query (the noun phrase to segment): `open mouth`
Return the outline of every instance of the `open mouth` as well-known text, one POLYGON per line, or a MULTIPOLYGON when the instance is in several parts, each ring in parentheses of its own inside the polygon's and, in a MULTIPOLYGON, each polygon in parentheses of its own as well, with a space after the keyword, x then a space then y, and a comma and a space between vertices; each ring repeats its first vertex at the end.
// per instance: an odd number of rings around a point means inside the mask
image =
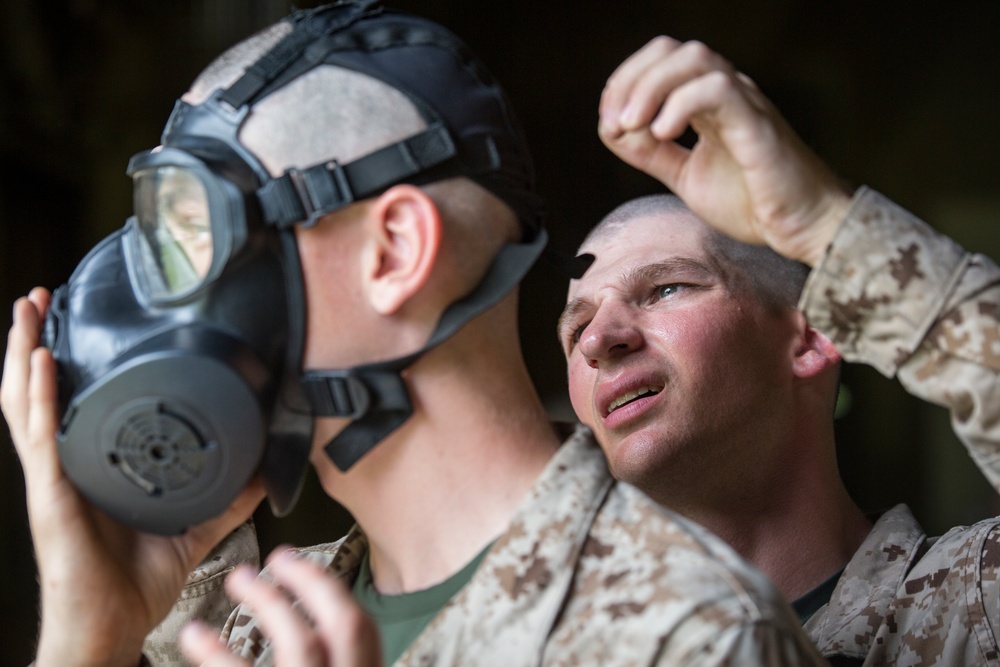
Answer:
POLYGON ((662 391, 662 387, 644 386, 627 392, 613 400, 606 408, 606 416, 610 414, 621 407, 641 398, 655 395, 662 391))

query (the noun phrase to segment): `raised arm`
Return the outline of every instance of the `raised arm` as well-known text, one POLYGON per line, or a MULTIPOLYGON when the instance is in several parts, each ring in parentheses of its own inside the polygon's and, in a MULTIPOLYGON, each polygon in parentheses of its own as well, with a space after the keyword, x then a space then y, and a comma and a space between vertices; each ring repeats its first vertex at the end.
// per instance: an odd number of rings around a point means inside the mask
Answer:
POLYGON ((706 45, 658 36, 629 58, 611 75, 601 98, 599 135, 617 156, 663 182, 709 224, 743 241, 769 245, 778 253, 815 267, 800 304, 811 325, 828 334, 846 360, 870 364, 888 376, 895 376, 916 396, 950 408, 954 428, 987 478, 1000 491, 1000 270, 992 259, 969 253, 884 197, 864 188, 852 196, 819 158, 806 146, 754 83, 706 45), (689 149, 676 142, 689 125, 698 135, 697 143, 689 149))
POLYGON ((799 305, 812 325, 827 333, 846 360, 870 364, 888 377, 895 376, 912 395, 949 408, 953 428, 986 478, 1000 492, 1000 267, 989 257, 970 253, 879 193, 863 188, 857 193, 844 221, 823 258, 810 277, 799 305))

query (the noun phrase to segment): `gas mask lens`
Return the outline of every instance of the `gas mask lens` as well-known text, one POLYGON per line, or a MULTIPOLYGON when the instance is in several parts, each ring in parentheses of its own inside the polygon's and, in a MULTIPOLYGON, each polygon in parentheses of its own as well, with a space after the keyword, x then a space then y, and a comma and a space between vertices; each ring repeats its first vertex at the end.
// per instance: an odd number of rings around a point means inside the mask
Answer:
POLYGON ((127 171, 133 179, 135 214, 129 223, 126 259, 132 281, 148 303, 170 303, 187 297, 216 278, 228 260, 242 244, 246 236, 243 196, 239 189, 225 178, 214 173, 204 162, 187 152, 170 148, 159 148, 134 156, 127 171))
POLYGON ((137 224, 135 232, 142 252, 142 269, 150 297, 157 300, 179 296, 195 289, 207 278, 213 260, 213 242, 208 195, 202 182, 189 170, 175 166, 164 166, 141 171, 134 175, 135 208, 137 224))

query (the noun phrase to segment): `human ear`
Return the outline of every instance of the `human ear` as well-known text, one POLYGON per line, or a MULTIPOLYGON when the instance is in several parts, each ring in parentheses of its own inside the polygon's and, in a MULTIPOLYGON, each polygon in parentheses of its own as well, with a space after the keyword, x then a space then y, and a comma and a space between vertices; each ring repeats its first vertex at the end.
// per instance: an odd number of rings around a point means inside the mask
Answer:
POLYGON ((796 376, 804 379, 816 377, 829 368, 836 366, 841 360, 841 356, 835 345, 825 334, 810 326, 801 312, 796 311, 795 315, 797 332, 792 364, 793 371, 796 376))
POLYGON ((442 233, 442 223, 437 206, 425 192, 413 185, 398 185, 388 190, 377 198, 370 210, 369 220, 369 243, 362 261, 368 298, 376 312, 383 315, 393 315, 428 282, 438 256, 442 233))

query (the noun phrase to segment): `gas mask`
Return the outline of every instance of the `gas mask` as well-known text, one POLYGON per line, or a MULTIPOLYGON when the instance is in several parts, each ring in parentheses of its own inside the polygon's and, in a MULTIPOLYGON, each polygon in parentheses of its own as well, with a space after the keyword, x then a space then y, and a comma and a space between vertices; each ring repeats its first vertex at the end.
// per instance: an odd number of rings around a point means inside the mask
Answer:
POLYGON ((60 401, 64 409, 58 449, 65 472, 90 501, 121 522, 152 533, 173 534, 222 512, 259 469, 276 513, 284 513, 294 502, 309 453, 312 418, 298 382, 304 327, 304 302, 294 236, 265 227, 252 199, 259 177, 221 143, 202 141, 186 150, 167 146, 134 157, 127 170, 134 180, 135 216, 86 255, 66 285, 55 291, 46 324, 45 344, 51 347, 59 368, 60 401))
POLYGON ((65 285, 54 292, 43 339, 58 364, 62 417, 57 446, 65 473, 90 502, 124 524, 152 533, 176 534, 225 510, 256 473, 262 476, 273 512, 281 517, 294 506, 308 464, 314 416, 349 417, 352 423, 326 446, 326 453, 345 471, 408 418, 412 410, 401 370, 503 297, 522 278, 546 245, 538 201, 533 193, 530 160, 503 93, 457 38, 432 22, 380 9, 374 0, 360 0, 300 11, 286 19, 293 29, 231 85, 196 106, 179 101, 164 131, 161 146, 133 157, 127 170, 134 182, 134 215, 86 256, 65 285), (301 369, 306 314, 303 284, 293 226, 317 224, 326 214, 403 182, 419 185, 456 176, 472 178, 509 204, 524 223, 526 242, 505 245, 478 288, 444 312, 432 337, 421 350, 405 357, 346 369, 301 369), (405 93, 427 120, 427 130, 343 164, 332 159, 273 177, 237 137, 255 103, 320 64, 330 64, 378 77, 405 93))

